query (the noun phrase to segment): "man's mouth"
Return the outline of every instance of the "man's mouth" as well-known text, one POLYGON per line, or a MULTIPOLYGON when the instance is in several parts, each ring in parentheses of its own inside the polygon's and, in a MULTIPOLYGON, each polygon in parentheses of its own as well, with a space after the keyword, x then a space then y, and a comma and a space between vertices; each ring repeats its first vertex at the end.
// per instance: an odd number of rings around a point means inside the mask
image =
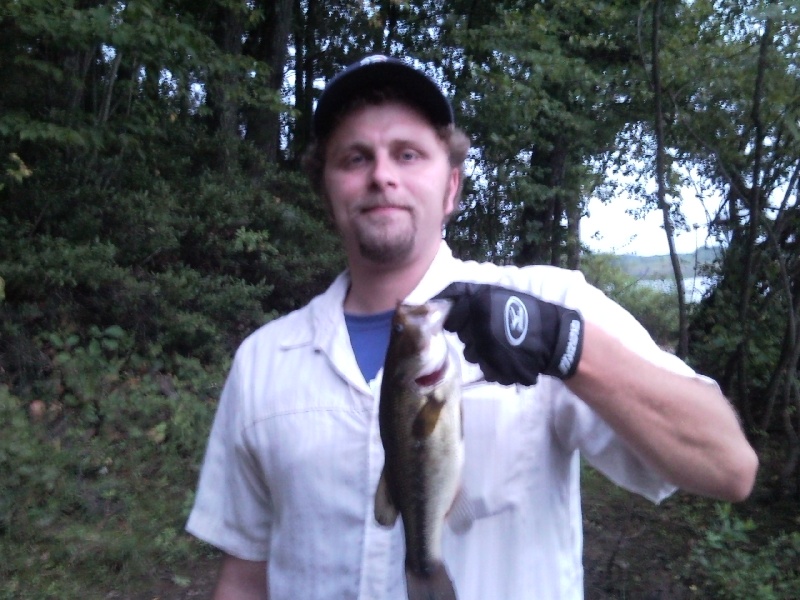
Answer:
POLYGON ((405 206, 394 204, 386 204, 382 203, 380 204, 375 204, 362 207, 360 212, 364 214, 387 214, 396 211, 404 211, 409 209, 405 206))

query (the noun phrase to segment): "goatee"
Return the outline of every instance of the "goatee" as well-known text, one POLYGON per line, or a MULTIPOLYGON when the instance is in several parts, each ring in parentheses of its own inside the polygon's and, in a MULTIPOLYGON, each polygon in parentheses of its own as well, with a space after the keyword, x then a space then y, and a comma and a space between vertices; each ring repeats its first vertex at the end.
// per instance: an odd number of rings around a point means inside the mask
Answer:
POLYGON ((384 235, 375 235, 375 231, 364 234, 358 236, 359 249, 362 257, 376 263, 388 265, 395 264, 404 260, 410 255, 414 247, 415 231, 410 231, 401 237, 390 238, 384 235))

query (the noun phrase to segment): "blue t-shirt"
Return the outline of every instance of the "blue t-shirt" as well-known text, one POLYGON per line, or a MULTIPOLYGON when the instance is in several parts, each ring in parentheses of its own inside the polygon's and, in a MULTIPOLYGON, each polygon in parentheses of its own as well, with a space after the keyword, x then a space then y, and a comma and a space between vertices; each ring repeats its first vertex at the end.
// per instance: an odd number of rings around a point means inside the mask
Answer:
POLYGON ((384 362, 391 331, 391 324, 395 309, 390 311, 369 315, 354 315, 345 313, 345 320, 355 357, 365 379, 368 382, 374 379, 384 362))

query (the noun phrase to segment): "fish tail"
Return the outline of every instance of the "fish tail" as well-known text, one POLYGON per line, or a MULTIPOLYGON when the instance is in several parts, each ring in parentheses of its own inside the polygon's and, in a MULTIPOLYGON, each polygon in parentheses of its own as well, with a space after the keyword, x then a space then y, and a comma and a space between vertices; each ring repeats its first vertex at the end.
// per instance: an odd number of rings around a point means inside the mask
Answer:
POLYGON ((457 600, 457 598, 453 584, 442 562, 435 564, 430 574, 422 576, 406 569, 406 580, 408 596, 408 600, 457 600))

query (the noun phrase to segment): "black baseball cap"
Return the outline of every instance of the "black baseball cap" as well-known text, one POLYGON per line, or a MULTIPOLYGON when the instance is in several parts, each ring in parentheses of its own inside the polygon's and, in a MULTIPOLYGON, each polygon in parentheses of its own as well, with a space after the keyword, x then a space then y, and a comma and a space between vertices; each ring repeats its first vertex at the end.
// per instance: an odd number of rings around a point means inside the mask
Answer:
POLYGON ((318 101, 313 117, 313 131, 316 139, 323 139, 331 132, 341 107, 367 90, 391 84, 408 94, 408 100, 413 103, 436 125, 446 126, 454 123, 454 113, 450 103, 436 83, 422 72, 400 59, 379 55, 372 55, 364 58, 348 67, 329 81, 318 101))

